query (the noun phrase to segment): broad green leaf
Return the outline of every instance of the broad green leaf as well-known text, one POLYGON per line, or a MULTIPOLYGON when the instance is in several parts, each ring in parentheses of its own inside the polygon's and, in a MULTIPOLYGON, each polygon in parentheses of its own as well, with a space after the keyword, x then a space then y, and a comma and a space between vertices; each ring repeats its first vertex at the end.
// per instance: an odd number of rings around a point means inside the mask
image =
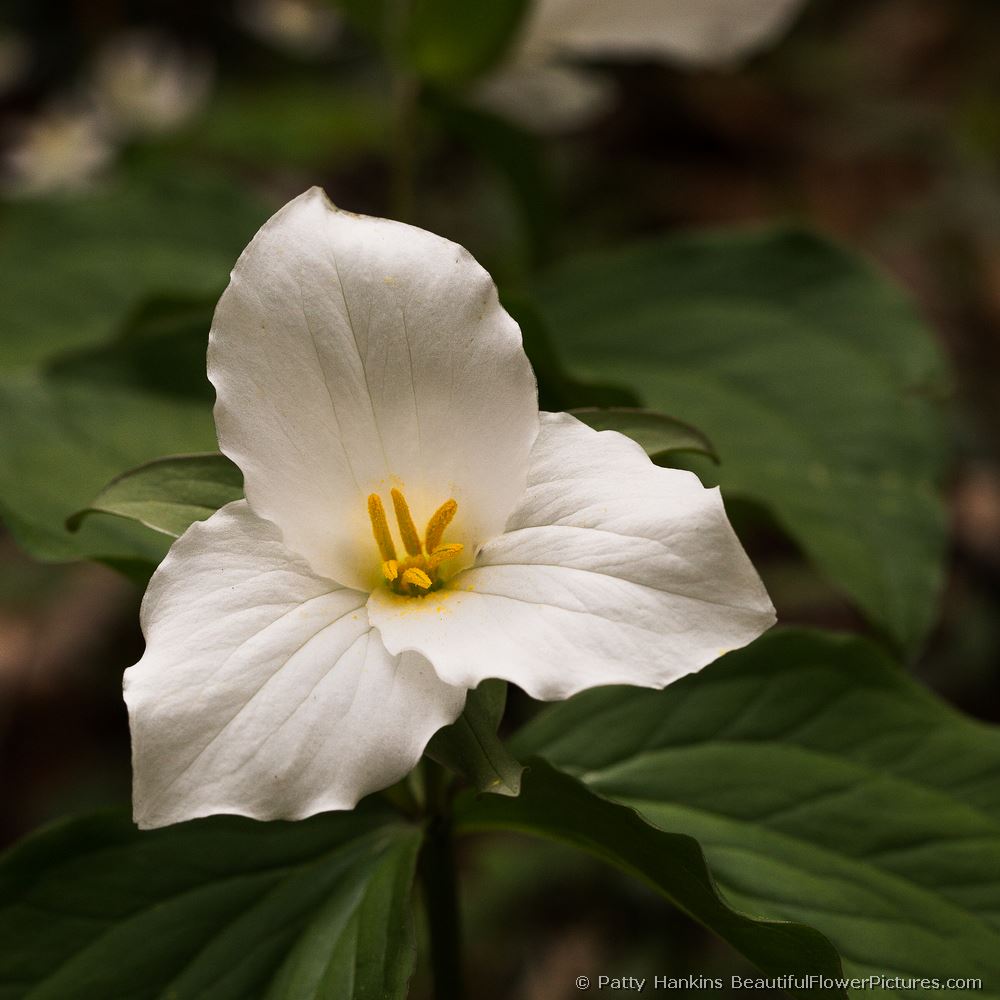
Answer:
POLYGON ((63 355, 38 374, 26 369, 0 375, 0 421, 6 432, 0 436, 0 515, 18 540, 31 554, 48 559, 99 558, 114 564, 137 561, 148 567, 163 558, 169 539, 139 524, 104 515, 87 517, 75 534, 66 529, 66 519, 89 505, 108 482, 126 470, 168 454, 207 452, 217 447, 211 413, 212 392, 205 375, 205 353, 210 312, 203 307, 163 303, 145 306, 132 326, 110 343, 63 355))
POLYGON ((492 0, 487 4, 469 3, 465 0, 413 0, 405 43, 409 63, 423 79, 443 83, 462 83, 480 75, 498 62, 507 50, 529 6, 529 0, 492 0))
POLYGON ((385 151, 390 135, 391 102, 347 86, 339 80, 328 81, 311 76, 262 84, 259 80, 248 86, 225 88, 177 142, 214 155, 240 159, 257 170, 264 164, 283 168, 329 166, 366 154, 385 151))
MULTIPOLYGON (((733 908, 717 891, 698 843, 689 836, 665 832, 647 824, 632 810, 599 797, 574 778, 555 769, 542 760, 530 760, 519 798, 508 799, 486 796, 474 801, 464 800, 459 815, 459 831, 468 832, 495 829, 511 829, 564 842, 591 853, 650 884, 687 913, 725 939, 768 974, 814 974, 837 977, 842 973, 837 953, 821 934, 801 924, 752 917, 733 908)), ((844 990, 805 989, 789 991, 800 997, 844 997, 844 990)), ((589 735, 594 742, 602 742, 607 734, 603 732, 589 735)))
POLYGON ((78 530, 88 514, 102 513, 136 521, 154 530, 175 538, 180 536, 192 523, 208 518, 224 505, 243 497, 243 478, 238 468, 222 454, 209 454, 169 456, 146 463, 113 479, 86 508, 73 514, 67 521, 67 526, 72 532, 78 530))
POLYGON ((130 313, 151 294, 217 298, 239 253, 268 214, 266 207, 230 179, 174 164, 171 170, 149 176, 124 178, 87 196, 22 201, 3 205, 0 214, 0 270, 4 275, 0 300, 3 334, 0 338, 0 366, 34 364, 64 349, 100 342, 117 333, 130 313))
POLYGON ((0 480, 0 515, 17 540, 34 556, 58 560, 89 557, 140 559, 158 563, 169 543, 166 537, 119 518, 89 517, 76 534, 67 531, 65 520, 88 504, 117 473, 164 454, 208 450, 216 445, 210 410, 200 402, 139 392, 129 387, 99 386, 87 381, 23 373, 0 377, 0 480))
MULTIPOLYGON (((986 998, 1000 994, 1000 731, 960 716, 904 675, 878 648, 861 639, 808 632, 776 632, 659 693, 615 687, 588 692, 546 712, 513 740, 518 755, 538 754, 583 781, 592 792, 632 807, 656 827, 697 838, 725 895, 743 911, 806 923, 824 933, 839 950, 849 976, 981 977, 986 998)), ((941 995, 919 990, 885 993, 909 998, 941 995)))
POLYGON ((523 295, 504 294, 501 299, 503 306, 517 322, 521 330, 524 349, 532 365, 538 381, 540 408, 551 411, 559 411, 582 407, 593 408, 637 408, 637 398, 628 390, 611 386, 598 380, 586 383, 573 380, 567 375, 565 368, 553 347, 551 335, 536 305, 523 295))
POLYGON ((139 392, 200 401, 210 408, 214 401, 214 392, 206 375, 206 348, 215 300, 194 301, 153 298, 142 303, 134 312, 125 327, 113 337, 94 344, 59 353, 40 369, 50 376, 61 379, 92 382, 99 393, 104 386, 127 387, 139 392))
POLYGON ((543 262, 548 256, 554 227, 554 199, 544 157, 544 147, 540 139, 496 115, 465 103, 442 90, 429 90, 424 94, 423 107, 445 133, 461 142, 493 169, 509 189, 520 219, 530 259, 543 262))
POLYGON ((377 39, 389 57, 422 79, 430 82, 450 84, 464 83, 482 74, 499 62, 511 44, 529 5, 529 0, 492 0, 487 4, 468 3, 463 0, 337 0, 337 4, 361 30, 377 39))
POLYGON ((457 721, 435 734, 425 751, 431 758, 466 778, 478 791, 513 796, 519 793, 523 768, 510 754, 497 732, 505 708, 507 687, 506 682, 490 678, 468 693, 465 708, 457 721))
POLYGON ((125 816, 100 816, 69 821, 31 837, 0 858, 0 1000, 107 1000, 111 998, 193 1000, 282 1000, 289 997, 379 1000, 404 997, 416 954, 409 900, 420 836, 416 828, 400 824, 385 812, 364 808, 355 812, 330 814, 295 823, 260 823, 229 817, 197 821, 154 831, 138 832, 125 816))
POLYGON ((943 379, 939 355, 908 301, 860 260, 817 237, 793 230, 682 236, 575 260, 556 270, 537 289, 556 351, 571 376, 587 381, 613 382, 633 390, 645 407, 684 416, 713 441, 722 462, 718 472, 697 466, 709 479, 718 474, 725 493, 762 502, 818 566, 901 645, 916 647, 934 620, 945 546, 945 518, 935 488, 943 464, 943 430, 931 394, 940 393, 943 379))
POLYGON ((717 462, 718 458, 708 438, 696 428, 679 420, 657 412, 635 408, 600 408, 588 407, 571 410, 572 415, 597 430, 614 430, 631 438, 641 445, 651 458, 663 460, 678 452, 690 452, 703 455, 717 462))

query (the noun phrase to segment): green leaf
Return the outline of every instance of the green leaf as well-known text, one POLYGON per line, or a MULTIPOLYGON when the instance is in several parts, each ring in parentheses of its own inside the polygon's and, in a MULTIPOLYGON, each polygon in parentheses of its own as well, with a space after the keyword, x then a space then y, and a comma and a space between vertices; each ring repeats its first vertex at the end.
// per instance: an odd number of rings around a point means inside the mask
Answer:
MULTIPOLYGON (((908 678, 875 646, 861 639, 807 632, 776 632, 659 693, 615 687, 588 692, 544 713, 513 740, 520 755, 536 753, 583 781, 593 792, 634 808, 654 826, 695 837, 703 846, 712 870, 729 900, 745 911, 809 924, 827 935, 840 952, 849 976, 983 977, 986 997, 1000 997, 1000 783, 1000 731, 961 717, 908 678)), ((918 990, 906 996, 941 995, 918 990)))
POLYGON ((521 330, 523 346, 535 373, 538 383, 540 408, 552 411, 570 410, 575 407, 600 408, 636 408, 637 401, 632 393, 600 382, 584 383, 572 380, 567 376, 564 366, 553 348, 551 335, 535 303, 522 295, 504 293, 501 298, 502 305, 517 322, 521 330))
POLYGON ((497 732, 505 708, 507 688, 506 682, 493 679, 484 681, 468 693, 464 711, 456 722, 436 733, 428 745, 426 752, 434 760, 465 778, 480 792, 512 796, 519 795, 523 767, 510 755, 497 732))
POLYGON ((278 1000, 282 998, 404 998, 416 954, 409 899, 420 837, 418 829, 400 824, 382 811, 364 808, 293 823, 260 823, 234 818, 213 818, 140 834, 124 816, 101 816, 70 821, 28 839, 0 859, 0 1000, 97 1000, 168 997, 178 1000, 278 1000))
MULTIPOLYGON (((800 924, 751 917, 736 911, 718 894, 698 843, 689 836, 663 832, 644 822, 631 810, 601 798, 573 778, 538 760, 530 762, 518 799, 482 798, 461 803, 457 828, 462 832, 496 829, 512 829, 561 841, 589 852, 650 884, 684 911, 729 942, 763 970, 772 975, 815 974, 837 977, 842 973, 838 956, 824 936, 800 924)), ((790 990, 795 996, 845 997, 843 990, 790 990)))
MULTIPOLYGON (((314 168, 356 160, 359 156, 385 152, 391 133, 391 106, 388 100, 350 87, 340 80, 327 81, 312 75, 274 82, 254 81, 252 85, 225 88, 176 142, 207 154, 240 160, 258 172, 263 164, 287 170, 291 167, 314 168)), ((172 145, 165 150, 167 156, 173 153, 172 145)))
MULTIPOLYGON (((916 647, 934 620, 945 548, 945 517, 935 487, 942 470, 944 436, 939 413, 929 396, 942 391, 942 363, 923 325, 900 294, 859 259, 813 235, 791 230, 682 236, 578 259, 555 271, 537 290, 556 351, 572 377, 620 384, 634 390, 645 407, 683 415, 711 438, 722 460, 718 476, 726 494, 763 502, 815 563, 901 645, 916 647)), ((710 479, 716 474, 709 466, 696 468, 710 479)))
POLYGON ((193 523, 208 518, 224 505, 243 497, 243 478, 238 468, 225 456, 214 454, 169 456, 154 460, 122 474, 111 481, 88 507, 73 514, 67 521, 68 530, 77 531, 88 514, 103 513, 136 521, 154 530, 177 538, 193 523))
POLYGON ((88 381, 24 373, 0 377, 0 423, 5 428, 0 438, 0 514, 17 540, 31 553, 45 559, 119 558, 158 562, 167 549, 168 539, 120 518, 90 517, 74 535, 65 526, 66 519, 87 505, 113 477, 123 470, 165 454, 209 450, 216 444, 210 409, 200 402, 140 392, 130 387, 98 386, 88 381))
POLYGON ((405 41, 406 53, 411 66, 423 79, 441 83, 460 83, 469 81, 496 65, 509 47, 529 5, 528 0, 492 0, 487 4, 473 4, 463 0, 413 0, 405 41))
POLYGON ((402 0, 396 0, 395 9, 389 0, 328 0, 332 5, 340 9, 349 21, 362 32, 384 42, 389 33, 390 13, 394 10, 399 10, 402 0))
POLYGON ((4 318, 4 333, 0 343, 0 366, 31 365, 69 348, 101 342, 119 331, 127 316, 152 294, 217 299, 239 253, 268 214, 265 207, 228 178, 173 164, 171 170, 147 176, 121 178, 115 183, 83 197, 22 201, 4 205, 0 219, 0 267, 4 277, 0 292, 0 313, 4 318))
POLYGON ((676 419, 657 412, 635 408, 593 408, 587 407, 568 411, 580 420, 597 430, 615 430, 631 438, 641 445, 653 460, 664 460, 676 452, 690 452, 703 455, 718 463, 718 457, 707 437, 695 427, 676 419))
POLYGON ((205 353, 212 306, 161 301, 144 304, 127 330, 110 342, 63 354, 38 374, 25 369, 0 375, 0 419, 9 432, 0 436, 0 514, 18 541, 32 554, 47 559, 98 558, 120 568, 132 567, 145 577, 167 551, 168 539, 136 522, 103 515, 88 516, 74 535, 66 529, 67 519, 89 505, 109 481, 124 471, 168 454, 208 452, 217 447, 211 410, 213 395, 205 374, 205 353))
POLYGON ((133 391, 200 401, 209 409, 216 398, 206 375, 206 348, 215 302, 211 300, 196 301, 155 298, 144 301, 135 311, 124 329, 113 338, 60 353, 46 363, 41 369, 48 377, 93 383, 96 392, 104 392, 105 386, 130 387, 133 391))
POLYGON ((358 28, 375 38, 393 61, 400 63, 423 80, 441 84, 461 84, 481 75, 498 63, 511 44, 529 5, 528 0, 492 0, 487 4, 474 4, 456 0, 337 0, 338 5, 358 28))
POLYGON ((544 156, 544 147, 539 138, 496 115, 465 103, 443 90, 429 90, 424 94, 423 107, 445 133, 457 139, 493 168, 508 188, 520 218, 530 259, 543 262, 548 256, 554 227, 554 198, 544 156))

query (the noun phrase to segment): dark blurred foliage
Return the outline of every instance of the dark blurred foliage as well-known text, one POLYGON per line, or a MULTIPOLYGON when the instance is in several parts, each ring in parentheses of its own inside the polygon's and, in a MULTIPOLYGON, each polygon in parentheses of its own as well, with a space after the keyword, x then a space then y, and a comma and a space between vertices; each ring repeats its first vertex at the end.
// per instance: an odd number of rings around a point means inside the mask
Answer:
MULTIPOLYGON (((612 108, 590 127, 544 139, 514 129, 503 140, 447 95, 427 95, 418 137, 415 222, 462 242, 512 287, 534 268, 572 252, 678 228, 794 217, 869 253, 910 290, 937 331, 957 373, 953 426, 957 457, 948 487, 955 538, 942 619, 916 669, 943 696, 976 716, 1000 721, 1000 392, 1000 61, 1000 6, 991 0, 813 0, 785 42, 736 73, 684 72, 654 63, 601 66, 619 90, 612 108)), ((240 183, 283 197, 320 182, 342 206, 366 213, 393 215, 384 106, 391 84, 366 41, 347 31, 328 54, 306 61, 281 53, 238 29, 229 4, 83 0, 61 3, 7 3, 5 20, 29 38, 34 53, 28 74, 2 99, 2 113, 27 113, 72 83, 101 41, 129 25, 153 26, 214 58, 217 81, 207 120, 158 145, 125 153, 162 159, 177 170, 204 159, 238 174, 240 183), (326 94, 332 111, 351 122, 330 138, 353 143, 316 155, 326 94), (296 105, 296 94, 320 95, 296 105)), ((127 798, 128 736, 119 675, 140 653, 136 588, 104 567, 36 565, 5 539, 0 542, 0 759, 5 808, 0 813, 0 843, 71 809, 127 798)), ((621 967, 623 974, 725 974, 746 969, 741 960, 645 890, 589 861, 537 843, 499 838, 467 843, 464 864, 469 955, 476 997, 552 998, 572 995, 572 975, 621 967)), ((761 510, 738 505, 733 515, 786 620, 855 628, 858 618, 815 574, 761 510)), ((514 719, 530 709, 515 698, 514 719)))

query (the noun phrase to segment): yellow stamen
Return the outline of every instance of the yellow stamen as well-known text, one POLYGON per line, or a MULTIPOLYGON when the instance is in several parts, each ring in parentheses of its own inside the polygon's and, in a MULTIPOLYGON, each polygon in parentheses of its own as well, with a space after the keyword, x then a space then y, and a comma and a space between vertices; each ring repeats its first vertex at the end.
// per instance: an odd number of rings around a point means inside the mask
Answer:
POLYGON ((381 567, 384 578, 389 582, 396 580, 399 574, 398 563, 394 558, 383 562, 381 567))
POLYGON ((405 570, 402 576, 402 582, 404 585, 416 587, 423 590, 428 590, 432 587, 433 583, 430 577, 422 570, 416 567, 412 567, 405 570))
POLYGON ((433 553, 439 548, 445 531, 457 512, 457 502, 452 498, 443 503, 433 515, 428 523, 425 535, 426 552, 433 553))
POLYGON ((427 565, 430 570, 434 570, 444 563, 456 557, 463 551, 464 547, 463 543, 447 543, 435 549, 426 559, 427 565))
POLYGON ((385 510, 379 495, 372 493, 368 498, 368 511, 372 527, 373 535, 384 563, 393 562, 397 559, 394 543, 390 534, 385 510))
POLYGON ((391 494, 396 516, 397 522, 404 546, 409 555, 414 556, 420 555, 422 551, 420 541, 407 503, 402 493, 398 489, 392 488, 391 494))

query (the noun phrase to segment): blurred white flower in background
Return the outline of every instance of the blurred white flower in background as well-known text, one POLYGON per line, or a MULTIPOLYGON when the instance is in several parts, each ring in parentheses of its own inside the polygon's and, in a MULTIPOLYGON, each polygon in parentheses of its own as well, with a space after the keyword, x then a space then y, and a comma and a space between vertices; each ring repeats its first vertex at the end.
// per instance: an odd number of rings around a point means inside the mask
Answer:
POLYGON ((2 163, 3 191, 10 196, 19 197, 77 191, 89 188, 115 157, 117 146, 107 135, 100 118, 88 109, 66 105, 52 107, 31 120, 18 123, 10 128, 2 163))
MULTIPOLYGON (((86 79, 75 96, 60 99, 30 119, 6 125, 2 161, 2 191, 9 196, 19 197, 85 190, 110 166, 122 144, 131 139, 162 135, 180 127, 199 111, 209 95, 213 74, 208 57, 188 53, 170 39, 152 31, 131 31, 111 38, 96 55, 86 79)), ((4 39, 0 38, 0 91, 4 80, 4 39)))
POLYGON ((610 81, 596 74, 569 65, 523 62, 510 67, 490 77, 479 87, 476 99, 480 105, 534 131, 555 132, 580 126, 610 110, 615 98, 615 90, 610 81))
POLYGON ((186 52, 172 40, 155 32, 138 30, 113 37, 97 54, 91 72, 89 92, 97 112, 103 117, 109 131, 122 137, 161 134, 174 130, 185 123, 201 109, 209 94, 213 75, 210 62, 205 55, 186 52))
POLYGON ((236 18, 244 29, 261 40, 292 55, 304 58, 315 58, 328 51, 340 35, 343 23, 341 16, 327 5, 306 0, 240 0, 235 7, 236 18))
POLYGON ((479 102, 529 127, 545 130, 576 127, 606 108, 613 97, 609 85, 592 74, 562 62, 585 59, 657 59, 690 67, 729 68, 783 35, 805 0, 615 0, 534 0, 507 63, 480 87, 479 102))

